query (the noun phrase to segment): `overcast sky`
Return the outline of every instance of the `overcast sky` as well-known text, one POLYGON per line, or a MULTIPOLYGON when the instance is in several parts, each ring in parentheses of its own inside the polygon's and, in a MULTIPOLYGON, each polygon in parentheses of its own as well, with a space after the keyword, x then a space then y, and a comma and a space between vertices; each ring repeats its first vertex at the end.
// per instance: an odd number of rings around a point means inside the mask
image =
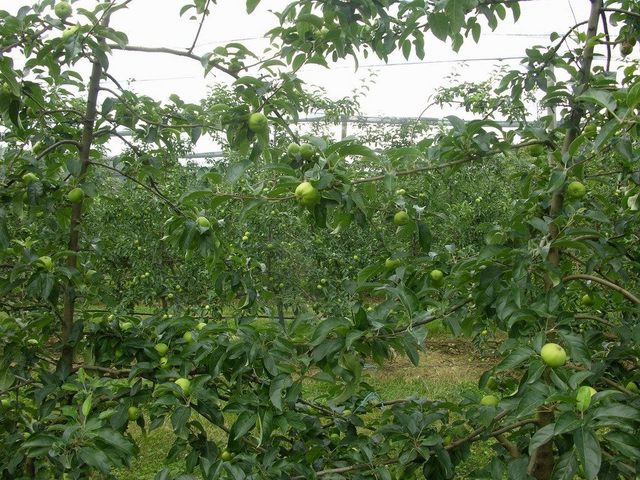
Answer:
MULTIPOLYGON (((446 83, 447 76, 456 71, 466 80, 485 80, 494 70, 499 61, 475 61, 471 59, 522 57, 528 46, 549 44, 550 32, 564 32, 578 21, 586 20, 590 5, 590 0, 534 0, 521 3, 522 16, 517 23, 512 23, 510 14, 494 33, 484 27, 479 45, 469 39, 458 53, 429 34, 427 38, 425 64, 413 57, 408 62, 400 55, 394 55, 386 67, 376 58, 363 59, 359 70, 354 72, 354 63, 349 60, 338 63, 329 70, 315 65, 303 67, 299 74, 304 81, 324 88, 332 98, 347 96, 373 71, 376 76, 375 84, 361 104, 363 114, 373 116, 417 116, 422 112, 436 88, 446 83)), ((195 61, 168 55, 115 51, 111 60, 110 73, 123 82, 130 80, 135 91, 161 100, 174 92, 189 101, 199 101, 214 82, 229 82, 222 73, 203 77, 202 66, 195 61)), ((188 1, 162 0, 134 0, 127 11, 119 11, 113 18, 112 26, 127 33, 131 44, 151 47, 162 46, 186 50, 193 41, 198 25, 188 14, 179 18, 179 10, 188 1)), ((269 11, 281 9, 290 0, 264 0, 252 15, 246 15, 244 0, 219 0, 211 9, 211 14, 206 20, 194 53, 202 54, 231 41, 241 41, 258 54, 269 44, 262 38, 264 33, 277 24, 277 18, 269 11)), ((0 0, 1 8, 14 11, 25 2, 18 0, 0 0)), ((425 115, 432 116, 461 112, 429 110, 425 115)), ((80 0, 73 5, 93 6, 96 1, 80 0)), ((507 65, 517 66, 518 60, 506 60, 507 65)))

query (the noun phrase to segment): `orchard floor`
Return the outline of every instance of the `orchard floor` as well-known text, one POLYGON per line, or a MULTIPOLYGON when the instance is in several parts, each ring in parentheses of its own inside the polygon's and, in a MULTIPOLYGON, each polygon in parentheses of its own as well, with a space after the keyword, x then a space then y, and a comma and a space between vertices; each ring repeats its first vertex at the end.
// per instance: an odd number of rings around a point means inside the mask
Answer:
MULTIPOLYGON (((408 397, 414 395, 427 397, 433 399, 449 399, 459 395, 463 389, 474 389, 480 376, 495 361, 488 348, 479 349, 467 340, 438 335, 430 338, 426 343, 426 351, 421 356, 420 364, 415 366, 406 358, 398 358, 381 368, 373 365, 366 369, 370 377, 369 383, 378 389, 383 401, 408 397)), ((153 480, 157 472, 166 466, 165 457, 173 441, 170 427, 162 427, 143 437, 138 427, 131 426, 134 435, 140 446, 139 456, 133 461, 129 469, 119 471, 116 476, 120 480, 153 480)), ((491 442, 473 444, 471 458, 457 468, 456 479, 471 479, 475 470, 484 464, 491 453, 491 442)), ((176 463, 168 466, 176 473, 182 473, 183 463, 176 463)))

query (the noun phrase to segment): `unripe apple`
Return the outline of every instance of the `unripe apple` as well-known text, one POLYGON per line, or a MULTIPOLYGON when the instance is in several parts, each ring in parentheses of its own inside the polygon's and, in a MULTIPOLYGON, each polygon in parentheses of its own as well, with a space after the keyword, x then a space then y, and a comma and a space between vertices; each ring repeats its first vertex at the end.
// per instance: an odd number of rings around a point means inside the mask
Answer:
POLYGON ((191 332, 190 331, 186 331, 183 336, 183 340, 188 343, 191 343, 193 339, 193 336, 191 332))
POLYGON ((298 202, 302 205, 308 207, 312 207, 320 202, 321 196, 318 190, 309 182, 306 181, 299 184, 295 189, 294 194, 298 202))
POLYGON ((228 461, 232 460, 234 456, 233 453, 227 450, 224 450, 221 455, 221 459, 224 461, 228 461))
POLYGON ((134 406, 130 406, 128 409, 128 417, 129 421, 136 421, 139 416, 139 408, 134 406))
POLYGON ((441 286, 444 280, 444 275, 442 271, 438 269, 435 269, 430 272, 430 277, 432 281, 435 286, 441 286))
POLYGON ((131 329, 133 325, 132 324, 131 322, 123 322, 121 323, 120 324, 120 329, 123 331, 127 331, 131 329))
POLYGON ((264 114, 260 112, 255 113, 251 114, 248 120, 248 127, 252 132, 257 133, 264 132, 268 127, 268 119, 264 114))
POLYGON ((287 148, 287 154, 293 157, 297 156, 295 155, 300 155, 300 145, 296 143, 290 143, 287 148))
POLYGON ((39 181, 39 179, 34 173, 30 172, 28 172, 22 176, 22 180, 25 185, 27 185, 31 183, 39 181))
POLYGON ((393 220, 394 224, 398 226, 402 226, 407 224, 410 222, 410 218, 407 212, 405 211, 398 211, 394 216, 393 220))
POLYGON ((406 194, 406 190, 404 189, 399 189, 395 191, 396 195, 401 196, 406 194))
POLYGON ((586 295, 582 296, 581 301, 582 305, 587 306, 592 306, 594 302, 593 299, 589 294, 584 294, 586 295))
POLYGON ((180 387, 185 395, 189 395, 190 391, 190 385, 191 385, 190 381, 186 378, 180 378, 174 381, 174 383, 180 387))
POLYGON ((200 228, 205 229, 205 230, 210 228, 211 225, 209 220, 205 217, 203 216, 199 216, 196 220, 196 222, 200 228))
POLYGON ((53 261, 51 257, 49 256, 42 256, 37 260, 38 265, 44 269, 49 271, 53 270, 53 261))
POLYGON ((56 4, 54 8, 54 12, 58 18, 63 20, 67 18, 72 14, 73 10, 71 5, 66 1, 61 1, 56 4))
POLYGON ((394 269, 401 264, 401 261, 396 259, 388 258, 385 261, 385 268, 390 269, 394 269))
POLYGON ((576 402, 578 411, 583 412, 587 410, 590 405, 592 396, 598 392, 595 389, 589 386, 583 386, 578 389, 576 396, 576 402))
POLYGON ((159 359, 159 364, 161 368, 165 368, 168 364, 169 358, 165 356, 164 356, 159 359))
POLYGON ((540 354, 544 362, 549 366, 553 368, 563 366, 566 362, 567 356, 565 351, 560 345, 553 343, 547 343, 541 348, 540 354))
POLYGON ((65 40, 72 36, 76 34, 76 33, 79 29, 79 25, 74 25, 66 28, 63 32, 61 37, 64 41, 65 40))
POLYGON ((207 325, 207 323, 203 322, 199 322, 196 327, 199 331, 204 329, 207 325))
POLYGON ((157 343, 154 348, 158 353, 159 355, 163 356, 167 353, 169 348, 167 344, 163 343, 157 343))
POLYGON ((497 406, 499 402, 499 398, 494 395, 486 395, 484 396, 483 396, 480 402, 481 405, 486 406, 497 406))
POLYGON ((573 181, 568 185, 566 190, 569 197, 575 199, 580 199, 586 195, 586 188, 581 182, 577 181, 573 181))
POLYGON ((635 382, 631 381, 629 381, 626 386, 625 388, 629 391, 638 394, 636 393, 640 393, 640 389, 635 382))
POLYGON ((304 143, 300 145, 300 155, 303 160, 310 160, 314 157, 315 151, 315 147, 312 145, 308 143, 304 143))
POLYGON ((73 189, 67 194, 67 198, 70 203, 79 203, 84 197, 84 192, 81 187, 77 187, 73 189))

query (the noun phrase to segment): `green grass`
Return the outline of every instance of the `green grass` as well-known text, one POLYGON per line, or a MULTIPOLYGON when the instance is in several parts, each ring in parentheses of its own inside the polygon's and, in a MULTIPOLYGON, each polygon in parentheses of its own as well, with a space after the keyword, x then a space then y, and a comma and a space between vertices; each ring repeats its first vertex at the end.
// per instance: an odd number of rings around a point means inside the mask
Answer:
MULTIPOLYGON (((438 337, 441 344, 426 353, 419 366, 415 367, 403 358, 399 358, 382 368, 375 367, 366 369, 367 380, 376 391, 382 401, 405 398, 412 396, 420 396, 435 400, 458 398, 463 390, 476 389, 477 379, 486 366, 478 365, 478 359, 469 353, 471 349, 469 343, 455 344, 446 337, 438 337)), ((130 468, 119 471, 116 476, 120 480, 153 480, 156 473, 165 467, 165 457, 175 440, 170 425, 166 425, 145 436, 137 426, 131 426, 133 435, 140 447, 140 452, 133 461, 130 468)), ((472 479, 477 470, 486 464, 492 453, 492 441, 474 443, 471 457, 456 469, 456 479, 472 479)), ((321 397, 325 387, 322 382, 309 381, 304 387, 304 397, 310 399, 321 397)), ((212 438, 221 444, 225 440, 216 426, 209 429, 212 438)), ((183 473, 184 462, 178 461, 168 466, 175 473, 183 473)), ((440 327, 435 326, 433 331, 438 331, 440 327)))

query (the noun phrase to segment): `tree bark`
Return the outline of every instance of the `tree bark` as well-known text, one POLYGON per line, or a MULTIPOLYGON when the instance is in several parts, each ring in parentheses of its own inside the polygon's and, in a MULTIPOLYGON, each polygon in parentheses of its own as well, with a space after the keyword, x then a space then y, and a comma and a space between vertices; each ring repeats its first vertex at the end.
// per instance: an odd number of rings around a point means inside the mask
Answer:
MULTIPOLYGON (((591 0, 591 8, 582 60, 580 77, 574 94, 578 95, 588 88, 591 75, 591 69, 593 58, 593 45, 591 41, 597 32, 603 0, 591 0)), ((553 440, 539 446, 533 455, 529 467, 529 473, 539 480, 551 480, 555 464, 555 459, 553 449, 553 440)), ((584 109, 574 102, 571 112, 567 121, 567 130, 562 147, 563 154, 568 152, 570 146, 578 135, 581 120, 584 114, 584 109)), ((553 192, 549 209, 549 216, 553 221, 561 213, 564 201, 563 187, 553 192)), ((554 422, 555 418, 553 411, 540 409, 537 414, 537 424, 541 428, 554 422)), ((548 262, 554 266, 559 266, 561 258, 560 250, 555 247, 551 247, 548 256, 548 262)), ((549 230, 550 244, 559 236, 559 227, 552 222, 549 230)), ((554 287, 548 274, 545 278, 545 287, 547 291, 554 287)))
MULTIPOLYGON (((90 152, 94 137, 94 130, 97 113, 97 102, 103 68, 99 61, 95 59, 92 64, 92 68, 88 86, 87 103, 83 123, 82 139, 80 143, 80 151, 79 155, 81 166, 78 179, 80 186, 86 176, 90 163, 90 152)), ((73 372, 74 348, 71 339, 75 321, 75 291, 71 283, 67 283, 64 292, 64 302, 61 333, 62 347, 61 362, 67 373, 73 372)), ((71 205, 71 214, 68 249, 69 253, 66 259, 66 266, 73 270, 77 268, 78 260, 77 255, 80 249, 80 232, 83 200, 71 205)), ((108 14, 103 21, 106 26, 108 22, 108 14)))

